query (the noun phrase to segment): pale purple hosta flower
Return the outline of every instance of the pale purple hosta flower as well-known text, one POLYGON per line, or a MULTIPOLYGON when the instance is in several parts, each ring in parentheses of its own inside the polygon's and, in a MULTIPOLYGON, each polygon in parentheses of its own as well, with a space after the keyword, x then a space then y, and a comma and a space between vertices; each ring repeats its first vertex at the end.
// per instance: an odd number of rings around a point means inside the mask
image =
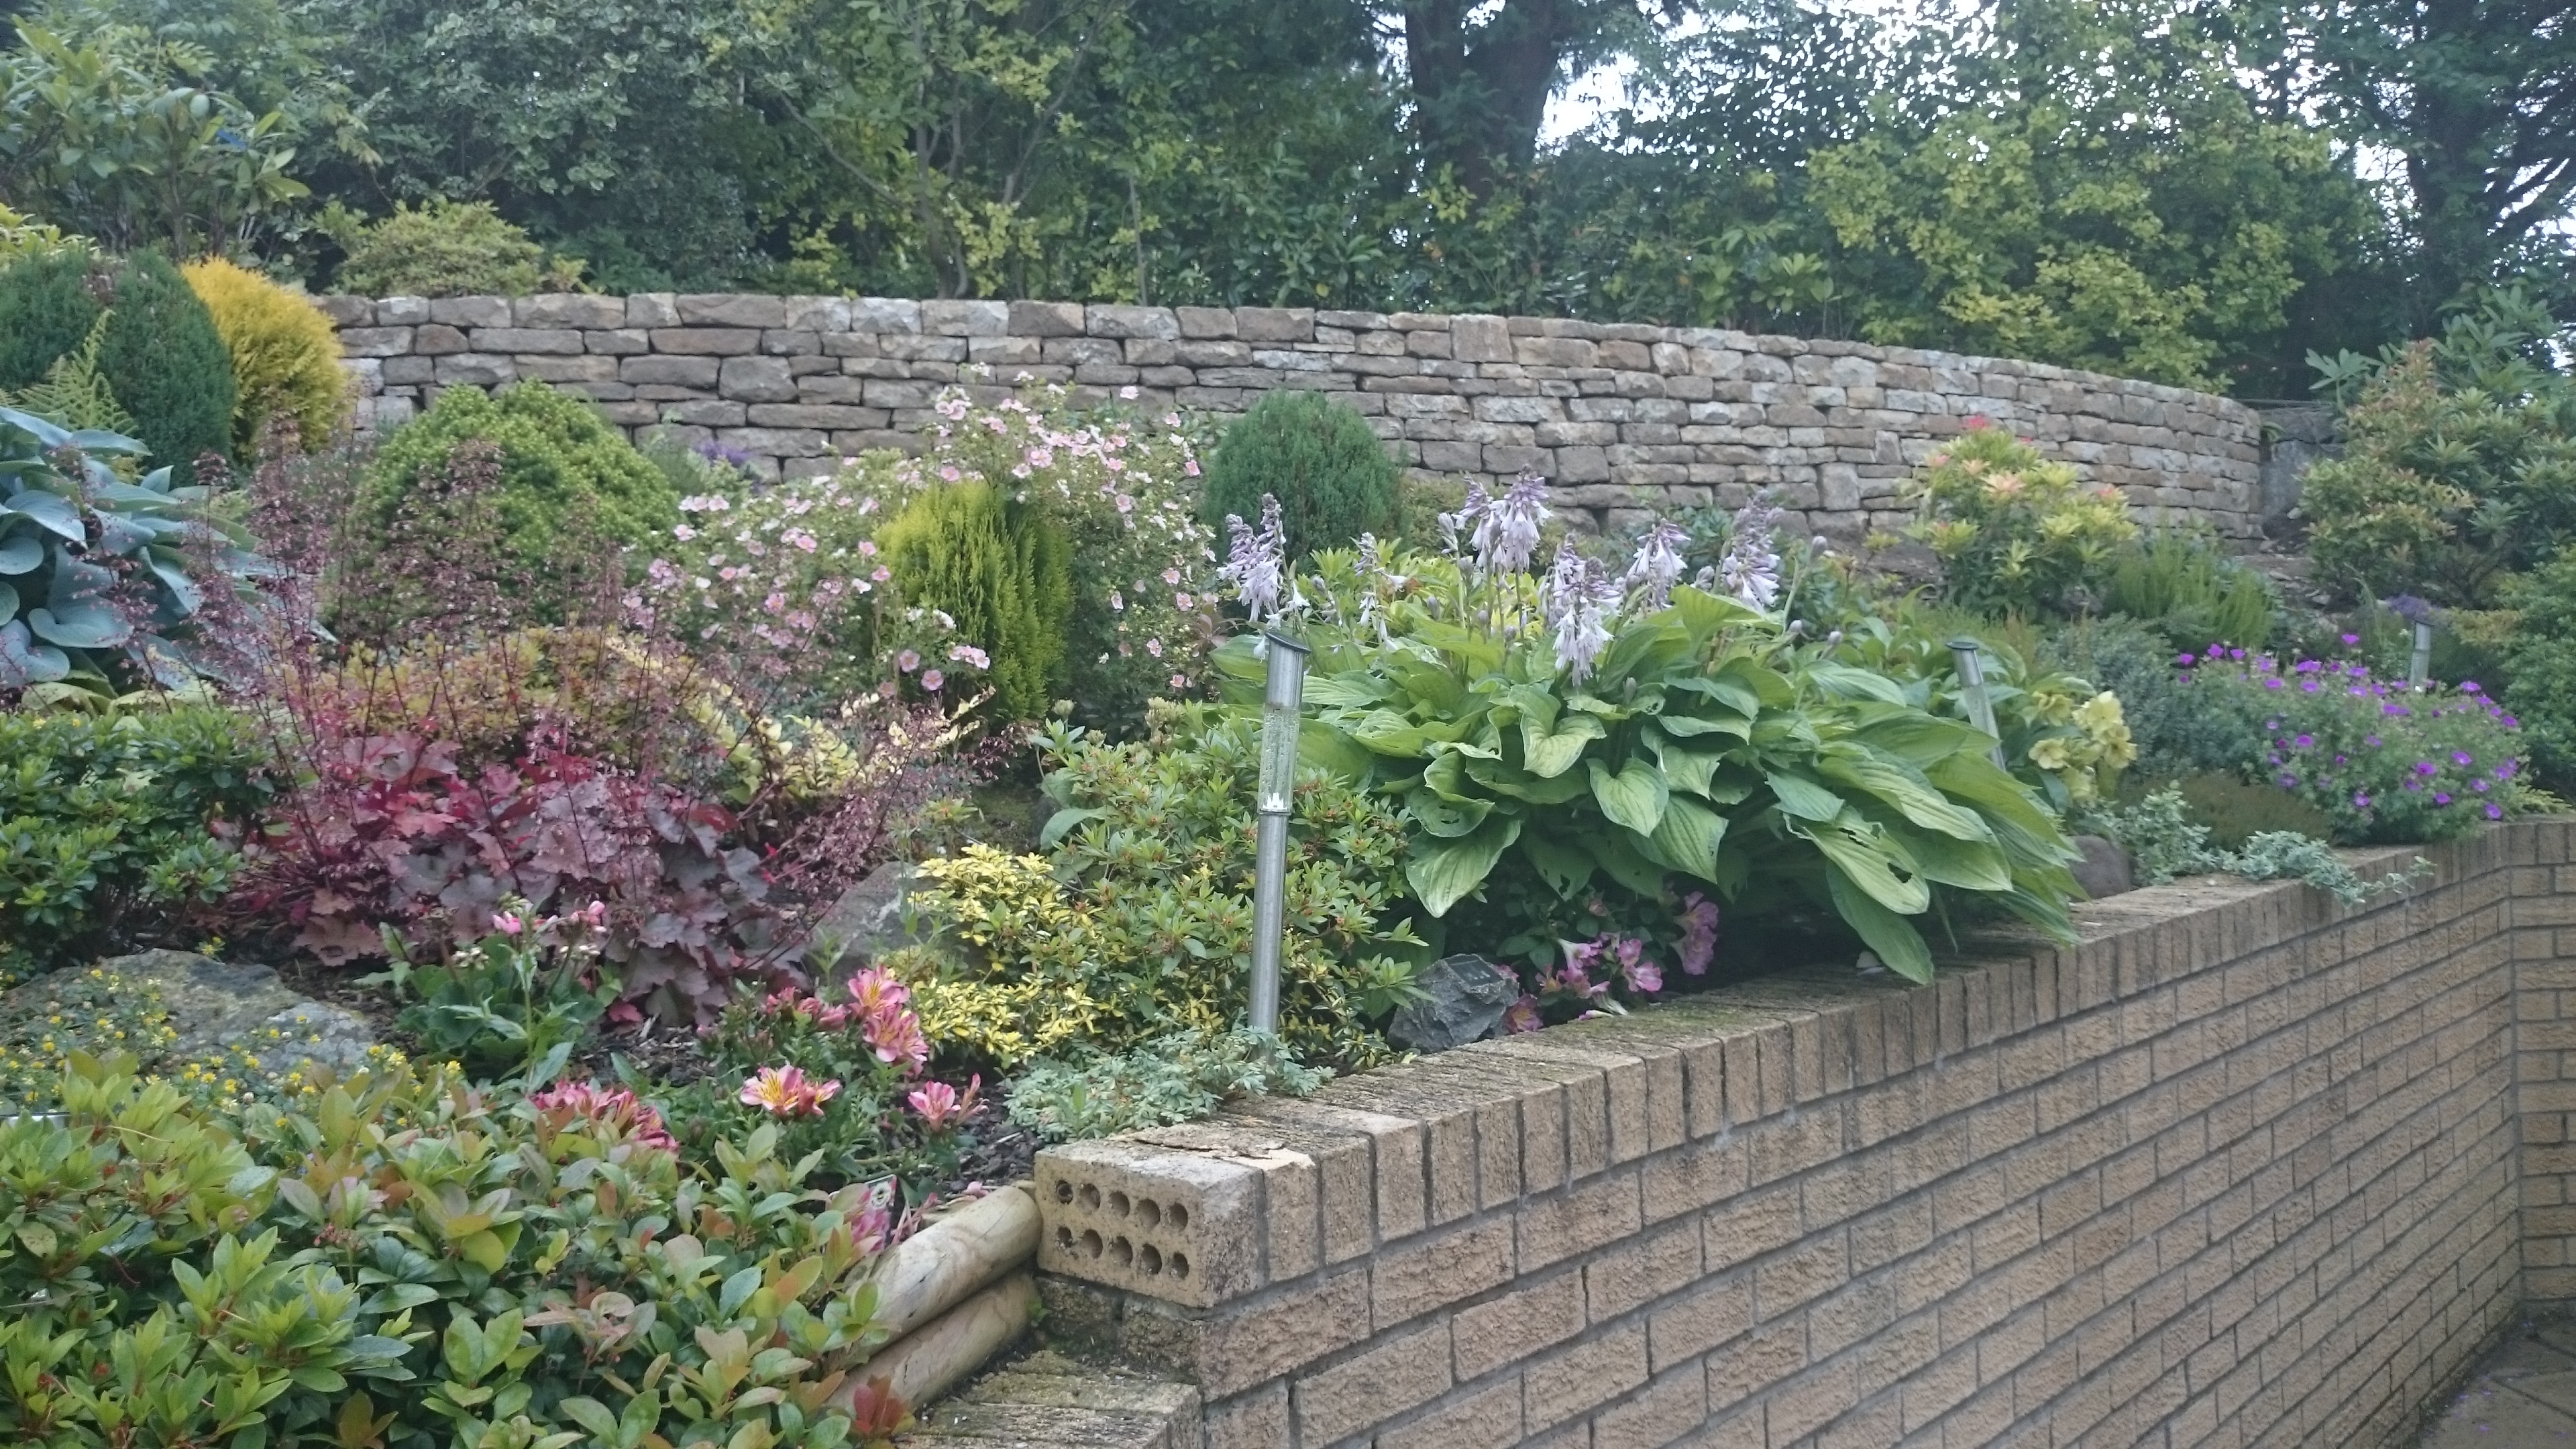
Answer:
POLYGON ((1736 512, 1730 544, 1718 567, 1719 581, 1727 593, 1755 609, 1768 610, 1778 598, 1782 563, 1770 540, 1780 512, 1758 498, 1736 512))
POLYGON ((1437 514, 1437 520, 1445 535, 1444 551, 1453 558, 1460 556, 1460 537, 1462 533, 1481 534, 1484 520, 1492 505, 1481 484, 1470 482, 1467 487, 1461 507, 1455 512, 1437 514))
POLYGON ((1470 539, 1477 552, 1478 570, 1489 575, 1525 572, 1538 547, 1542 526, 1551 513, 1545 505, 1545 480, 1526 473, 1518 478, 1505 496, 1485 509, 1470 539))
POLYGON ((1574 683, 1584 682, 1611 638, 1609 624, 1624 594, 1621 585, 1566 544, 1562 544, 1541 589, 1546 621, 1554 633, 1555 658, 1574 683))
POLYGON ((1640 613, 1660 610, 1668 604, 1672 587, 1680 578, 1685 565, 1681 550, 1689 536, 1669 520, 1658 520, 1640 539, 1623 584, 1635 594, 1635 607, 1640 613))
POLYGON ((1257 531, 1233 514, 1226 518, 1231 541, 1228 562, 1217 571, 1220 578, 1232 583, 1252 622, 1256 625, 1305 607, 1288 567, 1282 513, 1275 496, 1264 494, 1262 525, 1257 531))

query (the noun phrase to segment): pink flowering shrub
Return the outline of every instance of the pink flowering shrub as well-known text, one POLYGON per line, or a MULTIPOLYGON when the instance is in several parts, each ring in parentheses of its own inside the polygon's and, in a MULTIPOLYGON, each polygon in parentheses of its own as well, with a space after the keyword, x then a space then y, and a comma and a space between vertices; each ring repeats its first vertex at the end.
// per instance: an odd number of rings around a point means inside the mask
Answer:
POLYGON ((937 1180, 954 1168, 967 1119, 979 1102, 980 1078, 958 1086, 925 1077, 931 1050, 905 984, 885 969, 862 970, 843 987, 818 993, 790 987, 764 995, 739 994, 702 1035, 711 1075, 687 1091, 684 1135, 737 1135, 765 1122, 777 1128, 783 1156, 823 1152, 826 1171, 847 1182, 893 1175, 917 1185, 937 1180))
POLYGON ((934 404, 941 422, 918 466, 927 481, 952 483, 973 476, 1048 514, 1071 546, 1075 606, 1066 627, 1075 718, 1120 736, 1140 730, 1150 700, 1190 696, 1200 689, 1218 629, 1212 534, 1198 518, 1201 466, 1176 414, 1145 416, 1115 407, 1092 413, 1075 412, 1063 387, 984 406, 953 392, 934 404))
POLYGON ((1721 913, 1716 902, 1697 890, 1648 899, 1623 893, 1593 894, 1574 905, 1535 889, 1508 896, 1483 920, 1492 931, 1510 929, 1498 953, 1518 969, 1525 993, 1506 1018, 1507 1031, 1529 1031, 1596 1011, 1615 1011, 1656 998, 1686 979, 1706 976, 1715 957, 1721 913))
POLYGON ((2340 844, 2410 843, 2454 838, 2514 812, 2526 787, 2519 722, 2474 681, 2417 688, 2380 678, 2359 660, 2287 660, 2213 645, 2203 654, 2178 656, 2185 697, 2200 714, 2239 720, 2252 727, 2256 754, 2239 766, 2249 781, 2266 782, 2316 806, 2333 821, 2333 838, 2340 844))

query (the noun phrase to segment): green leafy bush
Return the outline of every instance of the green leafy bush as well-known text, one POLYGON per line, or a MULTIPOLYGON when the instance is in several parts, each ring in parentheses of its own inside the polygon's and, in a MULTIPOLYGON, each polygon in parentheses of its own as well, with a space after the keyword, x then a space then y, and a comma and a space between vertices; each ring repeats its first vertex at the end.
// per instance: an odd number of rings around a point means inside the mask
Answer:
POLYGON ((18 391, 42 382, 56 361, 80 350, 98 327, 95 368, 137 424, 135 434, 155 462, 172 467, 182 483, 190 480, 198 456, 230 456, 236 391, 231 359, 210 313, 173 266, 155 253, 143 252, 111 264, 79 251, 65 250, 22 259, 0 270, 0 390, 18 391))
POLYGON ((2213 643, 2258 650, 2269 641, 2276 607, 2268 581, 2253 569, 2219 551, 2208 538, 2179 530, 2166 530, 2124 548, 2113 561, 2102 602, 2107 612, 2136 619, 2158 630, 2174 650, 2198 652, 2213 643))
MULTIPOLYGON (((666 475, 625 442, 588 401, 533 382, 487 396, 472 388, 447 388, 429 410, 384 439, 343 524, 340 570, 364 590, 384 594, 372 580, 459 565, 485 570, 501 581, 527 622, 561 622, 570 591, 599 569, 601 550, 642 541, 679 523, 678 501, 666 475), (498 473, 488 486, 447 477, 461 465, 474 464, 469 445, 484 445, 498 473), (468 530, 490 529, 488 540, 468 530)), ((380 638, 399 628, 423 603, 394 594, 363 618, 362 634, 380 638)))
MULTIPOLYGON (((442 1076, 368 1072, 309 1094, 294 1108, 257 1102, 232 1115, 197 1109, 171 1084, 140 1084, 125 1063, 84 1062, 62 1082, 63 1121, 21 1116, 0 1126, 0 1211, 22 1248, 0 1264, 13 1312, 0 1325, 0 1430, 13 1444, 72 1449, 135 1430, 141 1443, 380 1443, 390 1448, 740 1442, 828 1449, 852 1440, 852 1419, 825 1402, 874 1343, 870 1272, 891 1225, 857 1187, 834 1195, 806 1189, 765 1130, 723 1147, 703 1174, 683 1169, 657 1116, 627 1093, 574 1085, 526 1097, 480 1094, 442 1076)), ((901 1408, 862 1390, 863 1418, 878 1432, 896 1427, 901 1408)))
POLYGON ((65 712, 0 712, 0 971, 26 975, 94 957, 170 925, 174 910, 217 895, 232 873, 233 855, 210 834, 210 828, 242 829, 255 819, 272 786, 252 733, 226 711, 198 706, 123 711, 103 717, 65 712))
POLYGON ((2181 790, 2169 788, 2151 793, 2131 805, 2086 816, 2084 825, 2118 842, 2130 855, 2142 885, 2163 885, 2182 875, 2225 873, 2256 880, 2295 879, 2327 893, 2349 906, 2409 885, 2431 874, 2430 863, 2419 859, 2410 873, 2393 873, 2377 881, 2365 881, 2322 840, 2298 831, 2264 831, 2251 834, 2239 849, 2213 845, 2211 829, 2195 820, 2181 790))
MULTIPOLYGON (((1183 1028, 1219 1036, 1239 1025, 1251 948, 1252 807, 1258 764, 1258 729, 1197 706, 1166 706, 1149 740, 1114 744, 1055 723, 1038 738, 1054 811, 1042 836, 1048 855, 1011 855, 984 845, 919 865, 926 885, 910 902, 955 950, 911 956, 902 963, 926 1032, 945 1059, 1013 1070, 1035 1055, 1065 1056, 1081 1041, 1115 1054, 1183 1028)), ((1403 914, 1405 830, 1391 804, 1342 781, 1309 772, 1292 796, 1280 1034, 1308 1062, 1366 1066, 1391 1054, 1377 1026, 1411 995, 1423 947, 1403 914)))
POLYGON ((1364 534, 1390 539, 1402 525, 1401 471, 1365 418, 1349 406, 1314 392, 1286 390, 1269 392, 1227 429, 1207 468, 1205 517, 1214 526, 1230 515, 1257 519, 1265 495, 1279 499, 1292 558, 1320 549, 1349 547, 1364 534))
POLYGON ((2046 459, 2033 445, 1974 417, 1958 440, 1933 458, 1911 486, 1922 516, 1909 532, 1931 548, 1942 564, 1942 597, 1982 612, 2038 614, 2075 612, 2079 592, 2099 588, 2120 548, 2136 536, 2124 498, 2116 488, 2080 489, 2073 467, 2046 459))
POLYGON ((2545 567, 2519 581, 2514 596, 2521 610, 2520 626, 2508 654, 2513 677, 2505 695, 2506 706, 2518 717, 2532 756, 2548 785, 2562 795, 2576 795, 2576 548, 2571 548, 2545 567))
POLYGON ((569 259, 549 259, 519 226, 501 217, 491 203, 432 199, 416 209, 401 203, 386 217, 367 222, 336 206, 324 213, 323 226, 345 252, 335 280, 341 292, 371 297, 410 296, 433 298, 469 295, 525 295, 543 289, 570 290, 577 284, 583 264, 569 259))
POLYGON ((616 983, 605 975, 600 959, 606 936, 604 906, 559 917, 539 917, 523 899, 510 898, 490 918, 491 931, 448 952, 415 963, 408 945, 390 927, 382 933, 388 971, 361 983, 387 986, 397 1001, 409 1000, 397 1022, 432 1057, 459 1063, 481 1079, 515 1076, 532 1068, 556 1049, 577 1042, 616 998, 616 983))
POLYGON ((2366 598, 2412 593, 2442 604, 2471 607, 2492 603, 2511 572, 2536 567, 2576 539, 2576 389, 2561 379, 2537 380, 2528 396, 2500 395, 2445 380, 2432 343, 2419 343, 2376 375, 2343 418, 2349 440, 2344 456, 2317 464, 2303 483, 2301 509, 2310 521, 2309 550, 2321 577, 2366 598))
POLYGON ((980 641, 989 653, 994 712, 1001 720, 1031 720, 1047 712, 1066 680, 1066 621, 1073 604, 1065 541, 1036 509, 1010 502, 999 490, 977 480, 923 490, 882 533, 882 552, 907 603, 944 612, 965 639, 980 641))
POLYGON ((159 469, 132 484, 120 480, 105 460, 138 456, 142 445, 108 433, 73 433, 27 414, 0 408, 0 566, 0 695, 65 690, 114 696, 144 678, 177 687, 201 674, 221 674, 241 639, 211 637, 199 626, 222 617, 206 607, 220 595, 247 596, 252 579, 274 572, 239 525, 214 514, 206 486, 174 486, 172 469, 159 469))
POLYGON ((2215 707, 2235 701, 2215 701, 2196 694, 2177 665, 2179 654, 2161 634, 2143 621, 2114 616, 2072 621, 2050 637, 2040 655, 2044 666, 2083 678, 2119 697, 2138 754, 2133 768, 2137 778, 2155 780, 2208 771, 2236 772, 2259 752, 2261 721, 2248 710, 2215 707))
MULTIPOLYGON (((1665 535, 1651 535, 1623 580, 1564 548, 1543 584, 1501 553, 1537 543, 1539 510, 1517 489, 1480 532, 1494 543, 1479 560, 1324 553, 1298 590, 1322 615, 1305 623, 1313 654, 1305 759, 1370 792, 1400 801, 1412 837, 1406 876, 1423 909, 1437 918, 1484 887, 1510 851, 1561 901, 1604 889, 1656 900, 1673 880, 1707 885, 1741 918, 1807 907, 1832 913, 1900 973, 1928 980, 1932 957, 1912 917, 1985 899, 2064 933, 2072 851, 2042 798, 1986 758, 1994 740, 1910 702, 1897 682, 1805 651, 1779 620, 1738 599, 1673 583, 1681 563, 1665 535)), ((1260 671, 1247 639, 1220 653, 1239 695, 1255 694, 1260 671)), ((1266 578, 1278 565, 1256 537, 1229 564, 1236 579, 1266 578)))
POLYGON ((1154 700, 1185 697, 1200 686, 1218 612, 1205 577, 1212 535, 1198 520, 1200 466, 1180 415, 1140 416, 1119 408, 1077 414, 1062 388, 1049 388, 1033 404, 1014 398, 986 409, 957 394, 940 399, 928 455, 912 467, 925 484, 974 476, 1039 513, 1069 546, 1073 599, 1064 623, 1073 716, 1089 727, 1125 738, 1141 730, 1154 700))
POLYGON ((1071 1061, 1035 1062, 1012 1086, 1008 1107, 1013 1120, 1049 1142, 1093 1139, 1203 1118, 1229 1099, 1253 1094, 1309 1096, 1329 1075, 1304 1068, 1282 1047, 1246 1032, 1215 1034, 1192 1031, 1155 1039, 1130 1052, 1071 1061))

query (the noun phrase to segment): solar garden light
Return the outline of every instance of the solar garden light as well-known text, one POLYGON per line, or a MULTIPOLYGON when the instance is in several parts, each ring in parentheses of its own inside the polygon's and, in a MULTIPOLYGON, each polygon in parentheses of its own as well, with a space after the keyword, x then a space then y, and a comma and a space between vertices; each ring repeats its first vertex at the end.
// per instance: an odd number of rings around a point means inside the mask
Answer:
POLYGON ((1998 768, 2008 768, 1993 707, 1982 672, 1981 642, 1973 638, 1962 637, 1951 640, 1948 646, 1953 652, 1961 685, 1962 698, 1971 723, 1998 741, 1989 754, 1998 768))
POLYGON ((1248 1028, 1254 1034, 1275 1038, 1278 1030, 1282 934, 1284 926, 1284 888, 1290 807, 1296 779, 1303 684, 1309 649, 1301 643, 1275 632, 1265 633, 1266 670, 1256 807, 1256 874, 1248 1028))
POLYGON ((2433 626, 2427 621, 2413 622, 2413 645, 2408 671, 2408 682, 2411 687, 2421 688, 2428 682, 2433 640, 2433 626))

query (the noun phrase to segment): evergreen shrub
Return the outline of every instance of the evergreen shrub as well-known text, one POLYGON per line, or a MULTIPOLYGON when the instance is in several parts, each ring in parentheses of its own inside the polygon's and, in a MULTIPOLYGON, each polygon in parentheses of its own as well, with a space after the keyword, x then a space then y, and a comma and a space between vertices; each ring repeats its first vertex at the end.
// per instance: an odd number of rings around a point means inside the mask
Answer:
POLYGON ((2124 548, 2113 563, 2103 594, 2106 610, 2145 622, 2160 631, 2175 650, 2198 652, 2215 643, 2250 649, 2263 648, 2272 632, 2275 606, 2269 583, 2260 573, 2220 551, 2208 538, 2188 531, 2169 529, 2124 548))
POLYGON ((348 414, 348 390, 339 365, 340 349, 330 320, 302 296, 221 257, 209 257, 182 269, 189 285, 207 307, 230 354, 238 394, 233 419, 234 456, 248 458, 261 447, 273 417, 291 420, 299 447, 309 452, 326 448, 348 414))
POLYGON ((423 414, 384 439, 343 525, 341 564, 352 578, 365 578, 395 548, 436 548, 436 538, 406 538, 425 521, 411 518, 420 491, 437 491, 463 445, 481 442, 497 453, 498 476, 488 520, 425 520, 429 527, 488 525, 496 535, 500 558, 468 561, 520 586, 532 622, 559 622, 560 600, 547 602, 566 580, 595 565, 602 549, 640 542, 679 523, 678 499, 666 475, 628 444, 588 401, 532 382, 488 396, 472 388, 450 388, 423 414))
POLYGON ((1063 540, 1034 509, 1010 502, 988 484, 972 481, 925 491, 887 528, 879 541, 906 602, 949 614, 963 638, 987 642, 998 719, 1032 719, 1046 712, 1067 682, 1067 621, 1074 605, 1069 556, 1063 540))
POLYGON ((210 312, 168 261, 153 253, 138 253, 119 263, 103 263, 75 248, 23 256, 0 271, 0 390, 18 392, 43 383, 58 360, 80 353, 97 327, 95 367, 135 423, 134 434, 155 464, 168 464, 181 486, 192 481, 194 460, 203 454, 229 455, 236 390, 231 359, 210 312))
POLYGON ((94 290, 94 261, 85 250, 63 249, 29 253, 0 268, 0 390, 18 391, 42 382, 54 361, 81 348, 101 309, 94 290))
POLYGON ((550 264, 538 244, 487 202, 458 203, 435 198, 416 209, 398 203, 392 214, 370 223, 343 211, 326 212, 323 225, 346 251, 335 281, 342 292, 372 297, 403 296, 525 295, 551 285, 569 290, 579 276, 580 263, 557 260, 550 264))
POLYGON ((1269 394, 1229 428, 1208 469, 1205 518, 1219 527, 1228 514, 1258 521, 1265 493, 1279 499, 1292 558, 1321 549, 1347 547, 1363 533, 1390 539, 1406 521, 1400 470, 1363 417, 1350 407, 1312 392, 1284 391, 1269 394))

